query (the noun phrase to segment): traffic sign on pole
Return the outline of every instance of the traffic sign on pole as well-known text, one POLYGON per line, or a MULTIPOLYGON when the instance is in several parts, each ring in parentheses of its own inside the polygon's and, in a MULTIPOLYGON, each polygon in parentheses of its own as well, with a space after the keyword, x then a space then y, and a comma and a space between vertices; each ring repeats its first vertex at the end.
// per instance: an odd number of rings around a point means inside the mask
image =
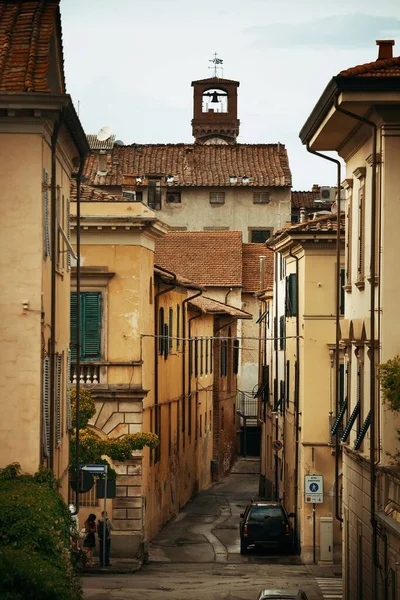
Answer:
POLYGON ((277 452, 278 451, 282 449, 283 445, 281 441, 279 440, 274 440, 272 443, 273 450, 277 452))
POLYGON ((306 475, 305 478, 304 492, 305 494, 305 502, 314 504, 319 503, 323 503, 323 475, 306 475))
POLYGON ((80 469, 84 471, 86 471, 93 474, 102 474, 106 473, 107 469, 107 465, 103 465, 101 464, 97 465, 93 465, 87 464, 89 465, 81 465, 80 469))

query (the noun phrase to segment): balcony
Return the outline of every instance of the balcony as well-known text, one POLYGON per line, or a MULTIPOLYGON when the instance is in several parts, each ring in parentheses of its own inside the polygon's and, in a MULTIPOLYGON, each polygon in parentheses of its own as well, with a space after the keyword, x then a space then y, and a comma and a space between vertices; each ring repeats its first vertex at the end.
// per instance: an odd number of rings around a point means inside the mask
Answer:
MULTIPOLYGON (((79 368, 79 374, 76 361, 71 363, 70 376, 70 382, 72 385, 76 385, 78 378, 81 385, 95 385, 101 383, 108 384, 108 368, 111 367, 130 368, 142 366, 143 362, 144 361, 139 360, 135 361, 93 361, 87 362, 81 361, 79 368)), ((130 374, 130 381, 135 380, 130 374)), ((123 376, 121 382, 122 384, 125 378, 123 376)))

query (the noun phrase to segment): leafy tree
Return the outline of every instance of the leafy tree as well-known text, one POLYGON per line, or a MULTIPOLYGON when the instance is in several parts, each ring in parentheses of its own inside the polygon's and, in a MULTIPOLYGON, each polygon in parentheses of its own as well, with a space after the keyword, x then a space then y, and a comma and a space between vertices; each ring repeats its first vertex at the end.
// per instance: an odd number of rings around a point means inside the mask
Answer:
MULTIPOLYGON (((93 430, 88 428, 88 424, 90 420, 95 414, 96 410, 95 405, 91 392, 86 389, 80 389, 80 396, 79 442, 80 448, 80 462, 90 464, 108 464, 108 478, 115 479, 117 474, 110 464, 108 459, 115 460, 121 462, 131 459, 133 450, 140 450, 147 446, 154 449, 159 443, 159 437, 152 433, 147 433, 141 432, 133 434, 126 434, 118 438, 107 439, 103 439, 93 430)), ((71 389, 71 406, 72 424, 74 428, 71 434, 70 445, 71 471, 75 473, 75 466, 72 461, 75 455, 76 447, 76 437, 75 433, 77 424, 76 417, 76 388, 71 389)))

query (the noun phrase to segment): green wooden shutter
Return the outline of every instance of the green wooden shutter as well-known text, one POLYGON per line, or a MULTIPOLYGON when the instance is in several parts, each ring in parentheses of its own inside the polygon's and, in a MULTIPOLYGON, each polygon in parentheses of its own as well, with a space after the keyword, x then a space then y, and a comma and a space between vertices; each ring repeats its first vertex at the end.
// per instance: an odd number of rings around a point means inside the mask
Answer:
POLYGON ((43 249, 45 257, 51 257, 50 227, 50 218, 49 195, 49 177, 48 173, 45 168, 43 171, 43 249))
POLYGON ((68 433, 72 428, 71 402, 71 352, 72 351, 68 350, 67 361, 66 385, 66 392, 67 390, 66 399, 66 432, 68 433))
POLYGON ((42 418, 43 428, 43 448, 44 454, 47 458, 50 453, 50 360, 48 356, 43 359, 42 393, 42 418))
POLYGON ((86 361, 95 360, 99 360, 101 355, 101 292, 86 292, 81 294, 81 304, 82 346, 81 359, 86 361))
POLYGON ((71 359, 74 363, 77 358, 77 351, 76 347, 77 339, 76 333, 77 327, 77 293, 72 291, 70 302, 70 345, 71 359))
POLYGON ((56 384, 55 407, 56 433, 56 444, 58 447, 61 443, 61 439, 62 435, 61 426, 62 410, 61 412, 62 390, 62 382, 63 360, 63 355, 57 352, 56 357, 56 384))
POLYGON ((288 316, 297 316, 298 307, 297 306, 297 274, 290 274, 288 278, 288 316))

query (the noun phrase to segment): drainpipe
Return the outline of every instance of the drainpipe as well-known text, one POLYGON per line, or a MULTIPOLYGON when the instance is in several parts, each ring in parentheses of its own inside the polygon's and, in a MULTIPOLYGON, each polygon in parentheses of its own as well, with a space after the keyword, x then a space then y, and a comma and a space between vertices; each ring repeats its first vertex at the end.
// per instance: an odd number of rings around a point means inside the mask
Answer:
POLYGON ((182 305, 182 335, 183 339, 182 350, 182 423, 181 427, 183 435, 185 431, 186 411, 186 406, 185 402, 186 398, 186 304, 191 300, 202 295, 203 291, 204 290, 200 290, 193 295, 183 300, 182 305))
POLYGON ((300 372, 300 347, 299 302, 299 258, 292 253, 292 246, 289 250, 289 255, 296 261, 296 279, 297 283, 296 288, 296 303, 297 307, 296 324, 296 358, 295 381, 295 392, 294 396, 295 410, 295 470, 294 499, 294 516, 295 544, 298 553, 300 553, 300 538, 298 528, 298 500, 299 478, 299 394, 300 372))
POLYGON ((80 311, 81 268, 80 259, 80 229, 81 209, 80 205, 81 185, 81 180, 83 172, 85 159, 85 155, 80 154, 80 162, 76 180, 77 192, 76 243, 77 264, 76 265, 76 282, 77 304, 76 310, 77 314, 76 325, 76 370, 77 374, 76 389, 76 416, 75 439, 75 470, 76 474, 75 509, 71 514, 74 515, 78 514, 80 501, 79 488, 80 479, 79 475, 80 471, 80 441, 79 437, 80 425, 80 353, 81 346, 80 311))
MULTIPOLYGON (((340 301, 341 291, 340 268, 340 231, 341 227, 340 214, 341 167, 340 161, 331 157, 311 149, 307 142, 307 151, 319 157, 334 163, 337 165, 337 187, 338 195, 337 218, 336 255, 336 287, 335 291, 336 295, 335 326, 336 333, 335 338, 335 351, 336 355, 335 372, 335 401, 336 417, 339 413, 340 409, 340 376, 339 351, 340 329, 340 301)), ((339 452, 341 455, 341 448, 339 442, 339 429, 335 436, 335 517, 341 523, 343 522, 339 502, 339 452)))
POLYGON ((228 292, 226 293, 225 298, 225 304, 227 304, 227 300, 229 295, 230 295, 231 292, 232 294, 233 289, 234 288, 230 287, 228 292))
POLYGON ((372 531, 372 595, 375 599, 378 595, 376 569, 378 565, 377 546, 377 524, 375 512, 376 462, 375 448, 376 440, 375 432, 376 416, 376 379, 375 356, 375 289, 376 267, 376 227, 377 205, 376 183, 377 155, 377 125, 371 120, 353 113, 339 106, 336 96, 334 102, 336 110, 350 117, 371 127, 373 144, 372 153, 371 216, 371 247, 370 270, 371 285, 370 286, 370 314, 371 334, 370 345, 371 349, 370 366, 370 410, 371 414, 370 433, 370 516, 372 531))
MULTIPOLYGON (((196 319, 200 317, 202 314, 200 311, 199 314, 189 318, 188 321, 188 335, 190 341, 191 339, 191 322, 196 319)), ((190 404, 191 400, 191 381, 190 372, 189 370, 188 379, 188 401, 190 404)), ((188 432, 190 431, 191 433, 191 424, 189 421, 188 426, 188 432)))
POLYGON ((55 373, 56 333, 56 286, 57 276, 56 272, 57 262, 57 217, 56 194, 56 168, 57 166, 56 155, 58 136, 64 117, 62 109, 58 119, 55 123, 51 139, 51 318, 51 333, 49 343, 50 365, 50 421, 49 425, 50 435, 49 462, 50 469, 54 471, 55 420, 55 386, 56 382, 55 373))

